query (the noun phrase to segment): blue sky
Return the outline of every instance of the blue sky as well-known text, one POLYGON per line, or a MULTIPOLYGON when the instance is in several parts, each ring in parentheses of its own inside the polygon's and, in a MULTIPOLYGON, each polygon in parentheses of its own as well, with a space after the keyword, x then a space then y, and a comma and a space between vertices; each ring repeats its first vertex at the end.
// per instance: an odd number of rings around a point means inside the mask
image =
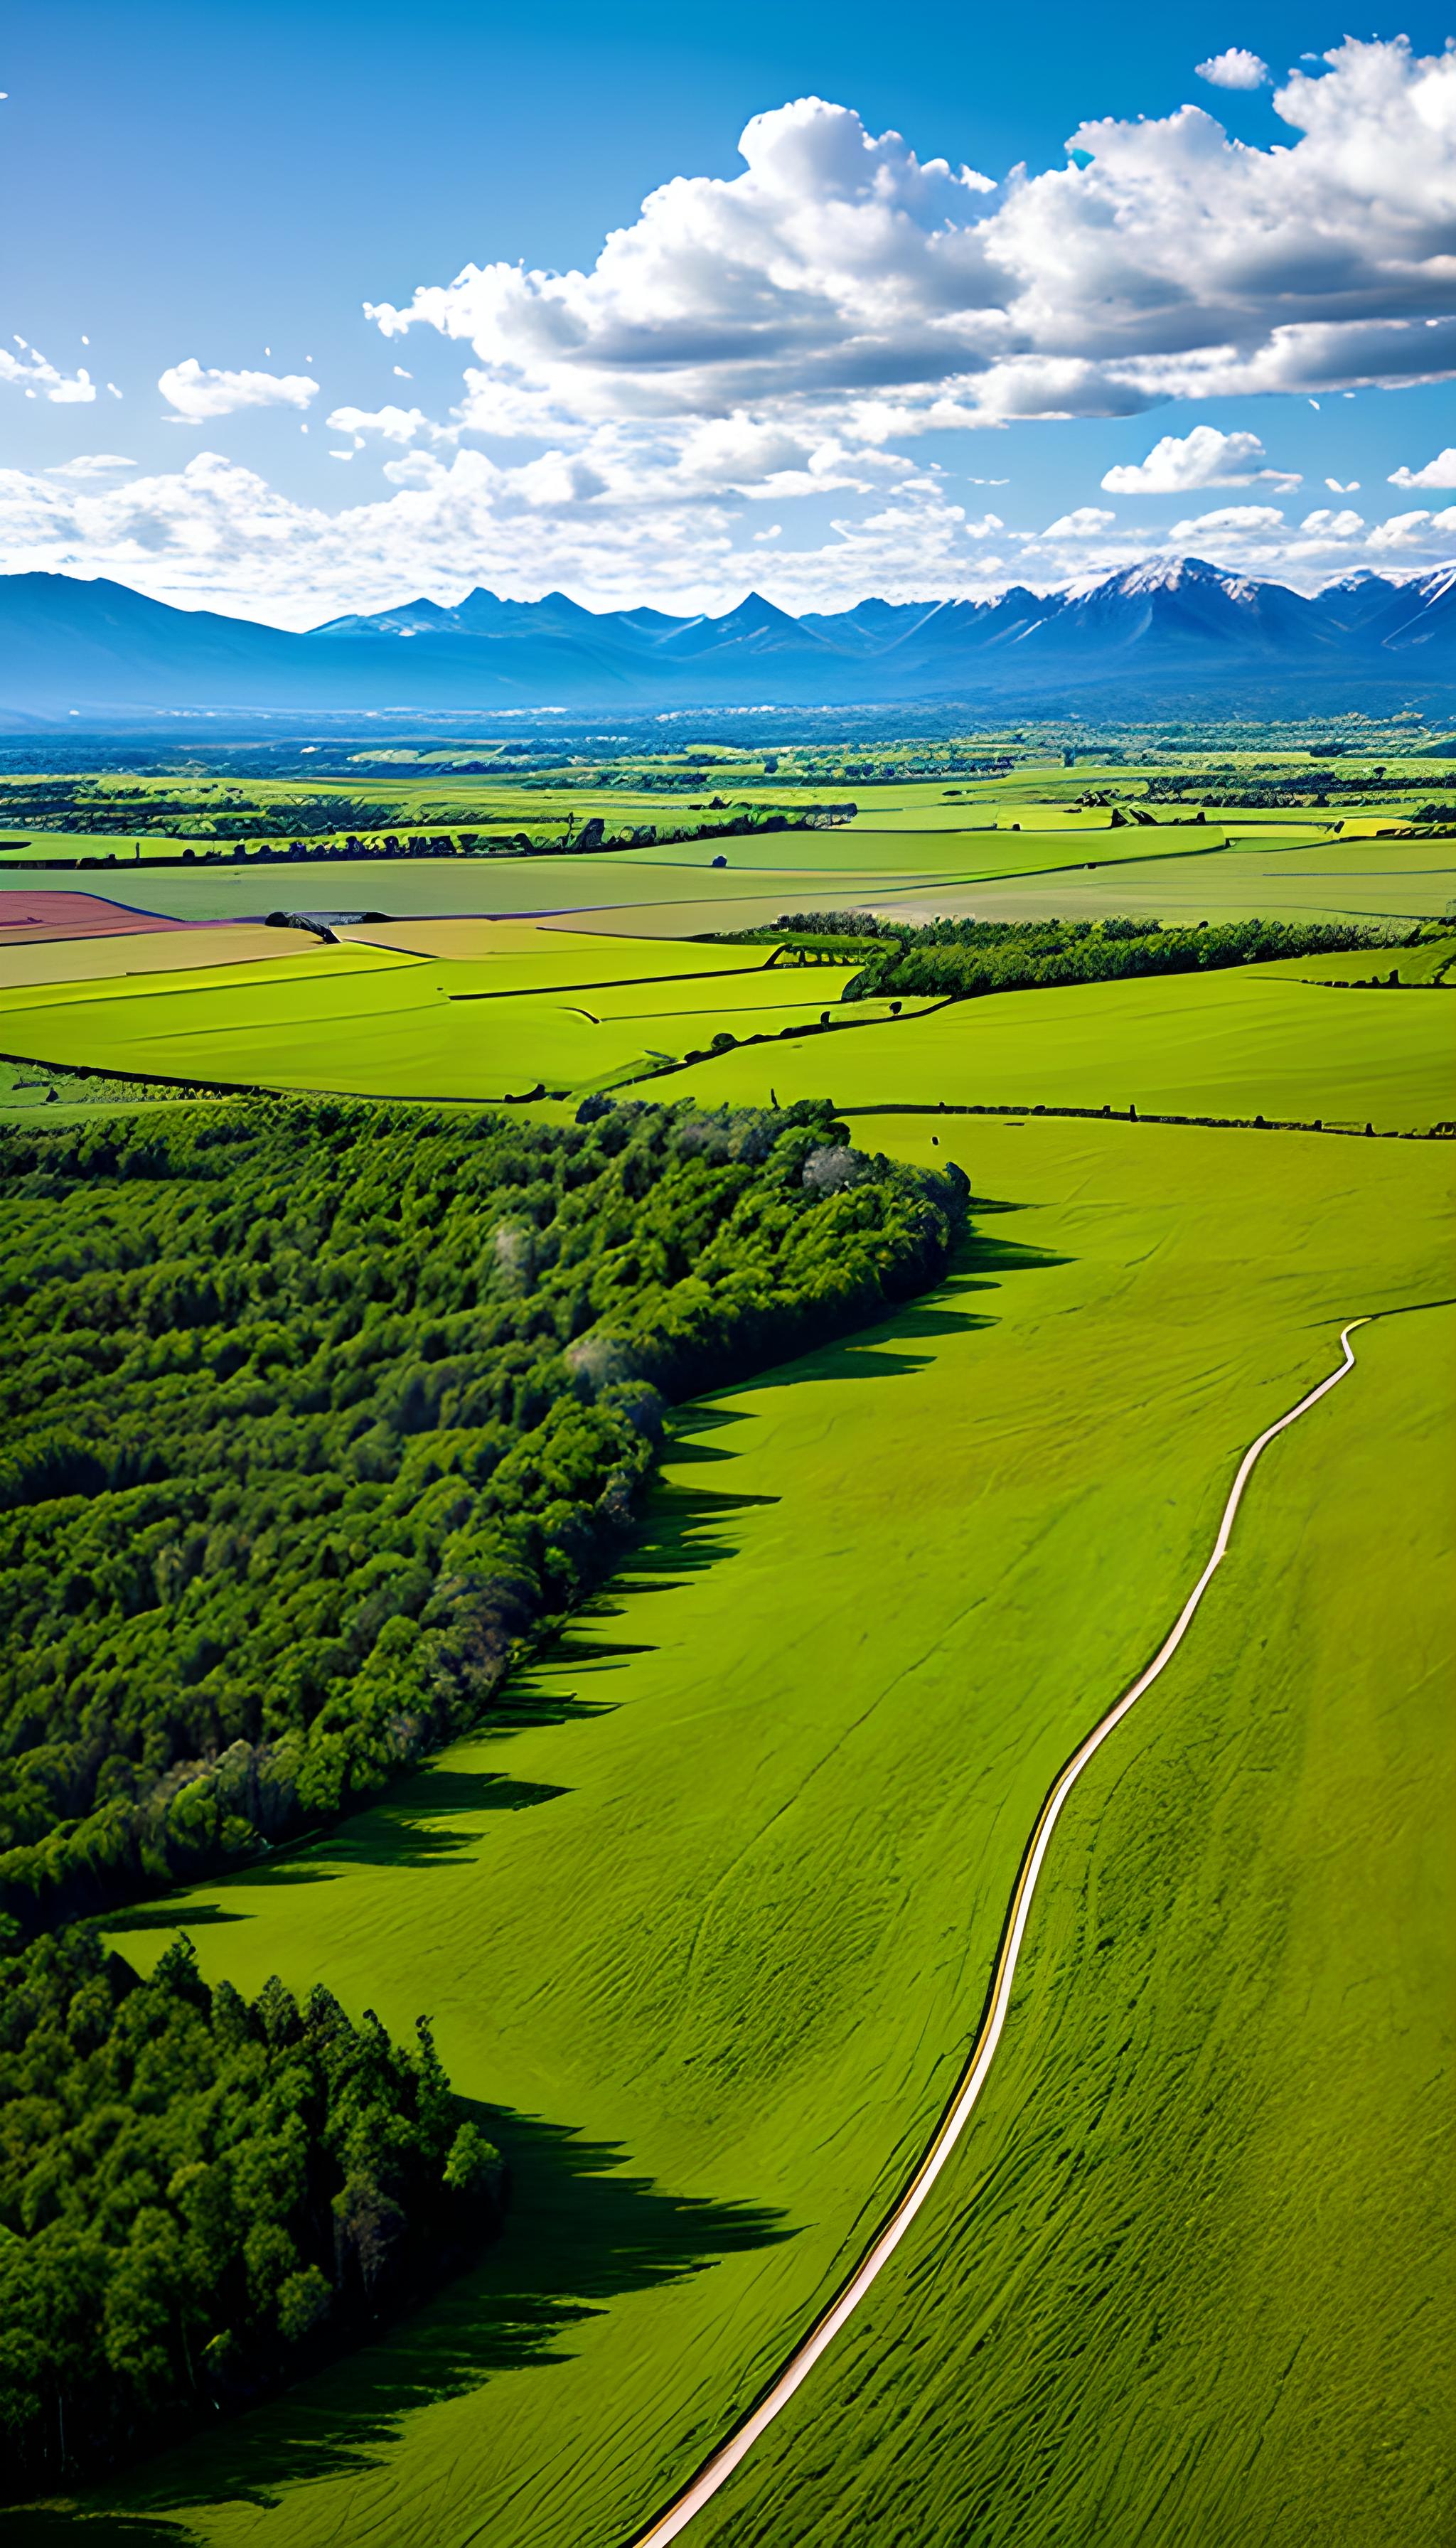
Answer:
POLYGON ((1432 11, 1404 11, 1340 52, 1344 27, 1320 7, 977 8, 927 0, 912 13, 815 0, 596 7, 250 5, 52 0, 7 30, 0 69, 5 235, 15 241, 0 351, 0 565, 109 574, 170 598, 295 622, 481 582, 525 594, 559 582, 589 601, 719 607, 754 582, 790 606, 1065 580, 1174 545, 1306 585, 1363 567, 1411 572, 1456 554, 1456 68, 1432 11))

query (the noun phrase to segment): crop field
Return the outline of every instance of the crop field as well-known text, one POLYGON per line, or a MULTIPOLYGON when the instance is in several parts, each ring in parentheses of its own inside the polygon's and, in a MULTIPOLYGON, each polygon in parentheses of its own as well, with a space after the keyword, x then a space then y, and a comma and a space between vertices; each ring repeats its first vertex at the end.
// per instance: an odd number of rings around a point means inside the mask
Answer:
POLYGON ((327 954, 324 942, 295 930, 270 930, 255 923, 183 926, 90 937, 54 937, 0 946, 0 994, 54 983, 210 972, 217 968, 259 961, 296 961, 327 954))
POLYGON ((715 2548, 959 2548, 969 2534, 995 2548, 1107 2537, 1127 2544, 1389 2541, 1437 2548, 1455 2514, 1447 2445, 1456 2354, 1446 2255, 1452 2235, 1449 2108, 1434 2061, 1432 1942, 1455 1918, 1447 1704, 1456 1665, 1456 1545, 1448 1451, 1456 1401, 1456 1320, 1448 1307, 1361 1330, 1358 1375, 1260 1477, 1260 1528, 1238 1542, 1193 1642, 1073 1797, 1062 1859, 1023 1972, 1014 2041, 992 2081, 955 2188, 873 2294, 817 2392, 800 2400, 700 2533, 715 2548))
MULTIPOLYGON (((1335 1363, 1340 1324, 1360 1317, 1356 1371, 1258 1467, 1225 1567, 1175 1663, 1096 1760, 1055 1831, 990 2085, 926 2213, 827 2360, 686 2538, 688 2548, 1436 2548, 1451 2534, 1439 2437, 1452 2371, 1447 1946, 1452 1912, 1446 1697, 1456 1657, 1449 1432, 1456 1387, 1451 1142, 1393 1138, 1456 1124, 1456 854, 1389 808, 1232 806, 1235 776, 1109 832, 1107 796, 1163 784, 1169 759, 1052 768, 1043 754, 994 780, 864 779, 783 757, 496 783, 370 758, 332 781, 411 823, 440 798, 516 816, 706 821, 712 797, 861 803, 848 826, 560 855, 147 866, 131 875, 0 874, 0 1117, 65 1123, 168 1081, 501 1105, 517 1126, 570 1124, 585 1093, 741 1109, 832 1096, 857 1148, 968 1176, 970 1229, 948 1279, 876 1327, 676 1409, 642 1531, 603 1590, 514 1669, 494 1714, 320 1837, 107 1919, 107 1936, 144 1972, 181 1928, 209 1979, 327 1987, 402 2040, 427 2010, 450 2081, 485 2108, 514 2189, 500 2243, 364 2348, 124 2475, 18 2516, 15 2538, 240 2548, 623 2548, 741 2415, 850 2269, 921 2155, 974 2036, 1016 1869, 1048 1781, 1160 1642, 1204 1562, 1241 1450, 1335 1363), (962 999, 847 1000, 860 966, 702 936, 860 908, 894 917, 1374 920, 1388 945, 962 999), (320 940, 259 923, 277 908, 387 913, 320 940), (145 908, 111 936, 95 884, 145 908)), ((1251 783, 1297 759, 1246 755, 1251 783)))
MULTIPOLYGON (((836 2277, 918 2147, 961 2057, 1022 1840, 1050 1772, 1135 1670, 1197 1566, 1240 1446, 1330 1363, 1340 1318, 1438 1296, 1446 1284, 1445 1158, 1435 1147, 1239 1138, 1159 1127, 964 1124, 942 1136, 991 1202, 964 1267, 940 1296, 876 1333, 687 1415, 641 1555, 521 1689, 526 1722, 461 1748, 323 1848, 181 1905, 206 1968, 246 1984, 325 1970, 349 2005, 366 1998, 394 2026, 428 2005, 452 2075, 497 2106, 521 2179, 514 2242, 364 2366, 331 2373, 288 2403, 103 2500, 116 2512, 159 2511, 216 2541, 365 2536, 384 2519, 405 2546, 477 2537, 586 2548, 623 2539, 734 2413, 836 2277), (564 1920, 555 1871, 572 1867, 572 1914, 564 1920)), ((1184 2222, 1172 2175, 1144 2230, 1166 2241, 1184 2222)), ((1085 1886, 1086 1841, 1058 1858, 1073 1912, 1085 1886)), ((1304 1527, 1310 1470, 1291 1457, 1290 1533, 1304 1527)), ((143 1960, 168 1934, 151 1913, 123 1940, 143 1960)), ((1323 1419, 1365 1435, 1352 1390, 1323 1419)), ((896 1140, 930 1155, 926 1126, 896 1127, 896 1140)), ((1113 2234, 1099 2200, 1085 2235, 1113 2234)))
MULTIPOLYGON (((1264 980, 1261 968, 1018 993, 890 1020, 886 1002, 842 1002, 857 967, 768 970, 761 950, 639 946, 625 968, 617 940, 601 940, 592 953, 506 953, 499 960, 432 958, 365 942, 261 965, 28 985, 2 994, 0 1041, 12 1057, 145 1076, 384 1095, 476 1099, 597 1088, 707 1046, 718 1030, 742 1041, 830 1023, 826 1031, 775 1048, 771 1077, 780 1103, 828 1087, 841 1106, 1046 1105, 1343 1124, 1407 1133, 1456 1119, 1456 1082, 1449 1018, 1441 996, 1322 990, 1308 958, 1298 979, 1264 980), (610 988, 609 977, 656 955, 663 972, 610 988)), ((765 1066, 759 1052, 718 1055, 674 1080, 671 1092, 739 1103, 761 1096, 765 1066)))
MULTIPOLYGON (((859 965, 772 968, 769 950, 563 939, 560 934, 514 932, 499 954, 466 958, 435 956, 374 942, 364 931, 332 950, 294 931, 258 932, 279 954, 269 966, 228 961, 159 974, 159 968, 0 985, 0 1035, 12 1059, 138 1077, 372 1095, 475 1100, 591 1089, 672 1063, 710 1045, 715 1032, 740 1040, 816 1027, 835 1012, 866 1025, 891 1014, 887 999, 839 1008, 859 965)), ((243 934, 201 931, 163 935, 163 947, 243 934)), ((898 1003, 908 1016, 925 1003, 898 1003)))
MULTIPOLYGON (((1329 992, 1309 980, 1264 980, 1261 966, 1222 972, 1040 990, 956 1004, 915 1021, 791 1046, 774 1054, 774 1083, 780 1101, 826 1084, 841 1108, 910 1105, 1056 1105, 1235 1118, 1375 1125, 1379 1132, 1421 1130, 1456 1116, 1456 1063, 1451 1021, 1441 994, 1329 992)), ((728 1054, 685 1073, 672 1085, 715 1102, 740 1102, 762 1076, 762 1056, 728 1054)))

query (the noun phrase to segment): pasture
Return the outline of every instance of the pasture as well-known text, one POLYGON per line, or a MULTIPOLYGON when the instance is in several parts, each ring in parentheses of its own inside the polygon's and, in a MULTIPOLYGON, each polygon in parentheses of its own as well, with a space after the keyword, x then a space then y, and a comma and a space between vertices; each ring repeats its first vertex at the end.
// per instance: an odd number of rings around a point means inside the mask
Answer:
POLYGON ((767 1053, 731 1053, 677 1076, 671 1088, 714 1102, 742 1102, 769 1071, 779 1103, 826 1086, 842 1109, 905 1105, 1055 1105, 1248 1119, 1255 1117, 1374 1127, 1380 1132, 1419 1130, 1456 1117, 1456 1050, 1443 993, 1325 991, 1309 979, 1265 979, 1263 966, 1012 993, 958 1003, 913 1021, 807 1040, 767 1053))
MULTIPOLYGON (((322 1846, 118 1932, 144 1962, 180 1916, 211 1973, 328 1977, 348 2005, 367 2000, 393 2028, 426 2005, 459 2086, 495 2105, 519 2177, 513 2228, 495 2260, 366 2358, 106 2497, 113 2513, 158 2509, 206 2540, 304 2543, 387 2527, 404 2548, 488 2536, 503 2548, 605 2548, 624 2539, 735 2413, 840 2273, 918 2148, 960 2060, 1023 1838, 1052 1769, 1138 1664, 1196 1569, 1240 1446, 1329 1364, 1340 1318, 1432 1297, 1446 1284, 1445 1158, 1438 1148, 1043 1121, 940 1129, 985 1202, 967 1262, 939 1296, 867 1337, 684 1412, 644 1546, 605 1595, 517 1684, 516 1711, 322 1846)), ((1188 2206, 1173 2175, 1150 2197, 1145 2236, 1176 2248, 1188 2206)), ((1303 1525, 1313 1470, 1291 1462, 1291 1532, 1303 1525)), ((1058 1861, 1073 1904, 1085 1885, 1086 1838, 1058 1861)), ((931 1127, 898 1124, 895 1145, 930 1157, 931 1127)), ((1109 2214, 1089 2196, 1088 2239, 1110 2236, 1109 2214)), ((1361 1425, 1353 1385, 1328 1420, 1361 1425)))
MULTIPOLYGON (((271 964, 223 960, 197 969, 159 969, 0 986, 0 1039, 13 1059, 122 1075, 333 1093, 477 1101, 588 1090, 646 1074, 710 1046, 714 1037, 776 1038, 835 1012, 866 1022, 889 1017, 887 1000, 839 1006, 859 966, 772 968, 772 950, 578 940, 515 931, 499 956, 447 958, 376 943, 363 931, 333 949, 294 931, 255 931, 279 952, 271 964)), ((171 949, 228 933, 163 933, 155 943, 171 949)))
POLYGON ((1448 1444, 1456 1404, 1456 1324, 1447 1307, 1360 1330, 1357 1371, 1260 1470, 1253 1507, 1189 1644, 1074 1794, 1021 1970, 1016 2021, 942 2205, 922 2222, 830 2361, 699 2529, 706 2548, 1037 2548, 1100 2537, 1148 2548, 1174 2538, 1235 2548, 1381 2540, 1434 2548, 1451 2534, 1448 2404, 1456 2369, 1451 2284, 1451 2111, 1441 2055, 1439 1937, 1453 1921, 1452 1783, 1445 1701, 1456 1670, 1456 1569, 1448 1444))

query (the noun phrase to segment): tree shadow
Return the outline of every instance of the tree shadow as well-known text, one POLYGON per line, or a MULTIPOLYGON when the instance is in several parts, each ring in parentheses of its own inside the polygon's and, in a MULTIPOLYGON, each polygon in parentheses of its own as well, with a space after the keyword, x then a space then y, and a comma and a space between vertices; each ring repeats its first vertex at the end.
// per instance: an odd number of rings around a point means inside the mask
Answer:
POLYGON ((477 2119, 507 2158, 513 2188, 503 2235, 483 2257, 404 2319, 362 2331, 363 2344, 280 2397, 226 2421, 215 2418, 161 2458, 60 2505, 37 2506, 6 2520, 6 2538, 45 2548, 104 2523, 136 2548, 195 2539, 195 2532, 165 2516, 228 2501, 268 2506, 291 2485, 362 2471, 380 2461, 414 2409, 468 2396, 504 2370, 547 2369, 571 2357, 564 2338, 622 2295, 706 2272, 727 2255, 779 2243, 796 2234, 782 2212, 760 2204, 672 2195, 646 2176, 629 2173, 622 2148, 531 2116, 477 2107, 477 2119))
MULTIPOLYGON (((483 1720, 460 1738, 474 1747, 502 1744, 523 1731, 593 1717, 611 1710, 610 1680, 654 1645, 609 1631, 628 1621, 634 1594, 677 1590, 740 1554, 731 1524, 737 1515, 779 1503, 780 1498, 696 1484, 690 1472, 731 1464, 738 1456, 736 1429, 756 1420, 748 1401, 762 1391, 838 1380, 884 1380, 925 1371, 936 1344, 994 1324, 993 1316, 967 1306, 1014 1274, 1044 1270, 1068 1262, 1064 1255, 1002 1237, 980 1226, 986 1216, 1021 1212, 1025 1205, 977 1198, 971 1209, 978 1218, 959 1244, 952 1269, 932 1294, 895 1310, 885 1320, 672 1411, 667 1456, 672 1472, 654 1485, 636 1535, 624 1548, 609 1580, 513 1668, 483 1720)), ((451 1828, 445 1817, 533 1808, 569 1792, 564 1786, 462 1766, 448 1751, 323 1835, 304 1837, 238 1870, 233 1882, 251 1889, 328 1883, 358 1866, 457 1869, 471 1865, 485 1837, 478 1829, 451 1828)), ((251 1916, 228 1906, 226 1879, 219 1898, 142 1906, 107 1917, 108 1934, 221 1925, 251 1916)))
MULTIPOLYGON (((934 1358, 930 1351, 916 1351, 995 1324, 994 1315, 966 1306, 972 1298, 999 1290, 1008 1275, 1048 1270, 1071 1261, 1063 1253, 1024 1243, 972 1227, 958 1245, 949 1272, 930 1295, 896 1309, 888 1318, 714 1396, 718 1406, 767 1387, 799 1386, 831 1380, 890 1379, 924 1370, 934 1358)), ((981 1213, 1015 1212, 1027 1208, 1014 1203, 978 1202, 972 1209, 981 1213)))
POLYGON ((448 1756, 414 1773, 387 1796, 320 1836, 306 1837, 261 1859, 250 1861, 224 1882, 222 1898, 200 1901, 181 1899, 127 1908, 106 1915, 102 1925, 111 1940, 139 1932, 223 1925, 251 1917, 251 1912, 227 1908, 227 1890, 233 1884, 253 1892, 330 1882, 361 1866, 391 1866, 414 1869, 470 1865, 484 1837, 479 1831, 436 1827, 435 1816, 516 1811, 551 1802, 570 1791, 565 1786, 464 1768, 448 1756))

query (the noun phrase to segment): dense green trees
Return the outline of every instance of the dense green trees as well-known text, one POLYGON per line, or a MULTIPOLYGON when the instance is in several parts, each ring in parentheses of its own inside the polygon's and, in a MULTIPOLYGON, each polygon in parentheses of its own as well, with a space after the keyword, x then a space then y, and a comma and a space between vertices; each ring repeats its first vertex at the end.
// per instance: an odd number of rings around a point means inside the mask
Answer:
POLYGON ((879 1158, 827 1182, 812 1163, 846 1139, 823 1106, 720 1114, 596 1102, 587 1122, 559 1129, 399 1107, 262 1101, 8 1138, 0 1145, 0 1906, 27 1933, 232 1858, 338 1813, 481 1712, 531 1625, 563 1609, 610 1557, 654 1457, 666 1399, 735 1376, 861 1320, 938 1274, 964 1190, 879 1158))
POLYGON ((0 2430, 5 2443, 4 2491, 18 2493, 99 2465, 190 2414, 254 2398, 389 2308, 496 2229, 505 2186, 500 2155, 451 2093, 423 2022, 415 2052, 398 2050, 372 2014, 355 2027, 325 1989, 316 1988, 303 2010, 276 1978, 248 2005, 228 1982, 208 1990, 184 1942, 170 1947, 145 1984, 81 1926, 0 1961, 0 2430))
POLYGON ((744 936, 826 942, 854 939, 853 955, 864 953, 864 941, 875 946, 846 998, 916 996, 962 998, 1002 991, 1208 969, 1398 943, 1387 930, 1357 924, 1253 920, 1164 927, 1155 920, 1112 918, 1099 922, 943 920, 916 927, 857 912, 786 914, 775 931, 744 932, 744 936))
POLYGON ((855 1152, 826 1105, 717 1113, 593 1100, 564 1129, 403 1107, 262 1101, 12 1134, 0 1140, 0 2427, 16 2492, 123 2455, 187 2415, 246 2401, 356 2332, 498 2225, 504 2171, 486 2132, 454 2100, 422 2022, 418 2051, 402 2053, 371 2015, 355 2027, 322 1988, 301 2010, 275 1979, 250 2007, 226 1983, 209 1992, 180 1943, 143 1984, 73 1916, 240 1855, 346 1808, 491 1702, 523 1636, 567 1605, 613 1554, 656 1453, 668 1397, 742 1373, 863 1320, 939 1273, 963 1207, 964 1185, 855 1152))

